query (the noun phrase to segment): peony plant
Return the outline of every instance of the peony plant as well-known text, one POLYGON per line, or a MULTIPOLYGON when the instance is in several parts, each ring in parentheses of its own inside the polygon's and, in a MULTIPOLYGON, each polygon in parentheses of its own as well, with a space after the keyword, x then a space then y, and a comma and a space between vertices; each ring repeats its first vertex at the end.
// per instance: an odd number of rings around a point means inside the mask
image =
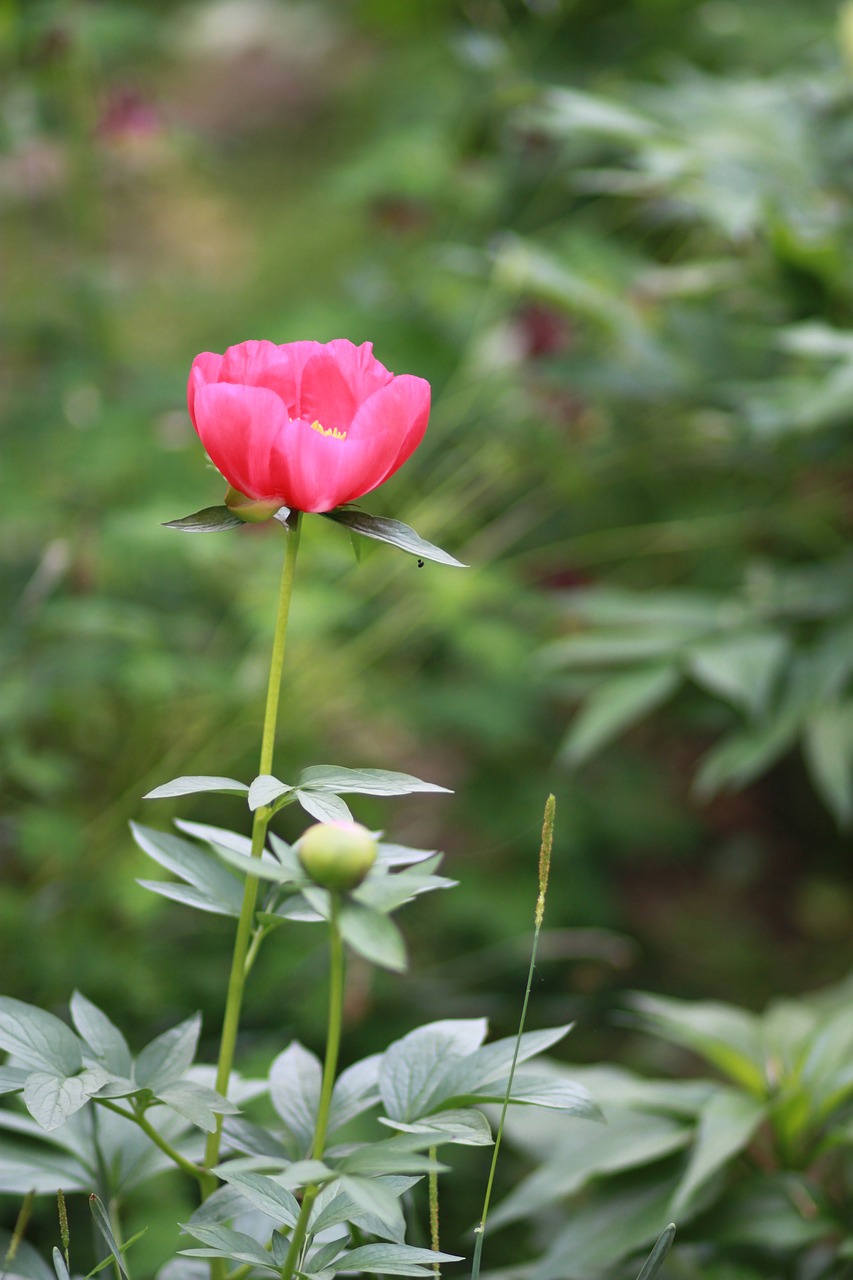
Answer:
MULTIPOLYGON (((20 1193, 25 1207, 6 1251, 5 1280, 69 1280, 76 1266, 62 1194, 87 1194, 107 1257, 127 1280, 131 1242, 123 1238, 122 1211, 143 1182, 177 1169, 196 1189, 197 1208, 182 1226, 186 1244, 162 1272, 170 1280, 196 1280, 201 1266, 216 1280, 261 1276, 329 1280, 338 1272, 429 1277, 458 1256, 441 1251, 438 1233, 438 1148, 492 1143, 487 1103, 539 1105, 591 1120, 598 1111, 584 1088, 523 1065, 562 1039, 565 1028, 519 1034, 487 1045, 485 1019, 449 1019, 414 1028, 385 1051, 339 1069, 347 952, 395 972, 406 968, 405 946, 393 914, 406 902, 454 883, 438 873, 441 855, 401 845, 356 823, 348 805, 361 797, 445 792, 446 788, 395 770, 287 762, 284 782, 273 769, 287 626, 303 515, 319 515, 420 557, 460 568, 460 562, 397 521, 377 518, 351 505, 394 473, 416 449, 427 429, 429 383, 411 375, 394 376, 363 346, 342 339, 327 344, 248 342, 194 360, 188 386, 188 411, 208 455, 227 483, 224 503, 168 524, 188 532, 222 531, 269 519, 284 536, 284 553, 257 776, 247 781, 218 776, 183 776, 163 783, 147 795, 150 802, 203 792, 226 794, 249 809, 251 833, 178 819, 178 833, 135 823, 132 834, 140 849, 173 877, 141 882, 174 903, 234 921, 232 958, 216 1065, 196 1063, 201 1017, 193 1014, 134 1054, 114 1021, 77 991, 70 997, 70 1022, 12 998, 0 998, 1 1089, 9 1101, 0 1114, 0 1191, 20 1193), (292 922, 313 923, 329 937, 328 1033, 322 1058, 296 1041, 282 1046, 265 1079, 248 1078, 235 1072, 244 991, 259 950, 292 922), (60 1240, 50 1268, 26 1242, 25 1223, 31 1196, 60 1193, 60 1240), (408 1244, 403 1203, 420 1197, 429 1209, 431 1248, 408 1244), (276 818, 288 805, 300 807, 312 823, 292 846, 275 830, 276 818)), ((541 925, 554 801, 545 823, 535 935, 541 925)), ((493 1164, 474 1255, 478 1272, 493 1164)))

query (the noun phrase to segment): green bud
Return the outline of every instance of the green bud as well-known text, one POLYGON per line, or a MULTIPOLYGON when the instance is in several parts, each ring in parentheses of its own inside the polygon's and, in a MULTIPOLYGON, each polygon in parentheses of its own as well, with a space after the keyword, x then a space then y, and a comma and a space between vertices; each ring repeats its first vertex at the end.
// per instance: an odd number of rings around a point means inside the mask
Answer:
POLYGON ((248 497, 229 485, 225 498, 225 506, 244 522, 255 523, 263 522, 272 518, 283 505, 282 500, 277 498, 267 499, 253 499, 248 497))
POLYGON ((356 888, 364 879, 377 857, 377 843, 369 831, 361 824, 343 821, 317 824, 307 829, 298 842, 297 851, 302 867, 316 884, 334 892, 344 892, 356 888))

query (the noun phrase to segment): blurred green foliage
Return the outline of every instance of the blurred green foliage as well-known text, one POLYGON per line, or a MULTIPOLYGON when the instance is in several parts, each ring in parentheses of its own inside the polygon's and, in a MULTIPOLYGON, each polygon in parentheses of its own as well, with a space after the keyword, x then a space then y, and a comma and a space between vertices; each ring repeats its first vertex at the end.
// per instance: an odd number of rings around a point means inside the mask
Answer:
MULTIPOLYGON (((778 989, 837 979, 853 962, 849 834, 853 761, 851 524, 853 17, 833 0, 535 0, 131 3, 114 0, 5 0, 0 7, 0 115, 2 510, 0 680, 0 961, 9 995, 59 1006, 74 985, 144 1034, 202 1007, 214 1040, 230 945, 222 921, 197 922, 136 888, 146 870, 127 833, 127 820, 239 822, 232 799, 141 806, 141 794, 179 772, 253 777, 281 542, 268 528, 184 538, 159 524, 222 499, 183 408, 191 357, 249 337, 371 340, 386 366, 431 378, 436 406, 423 448, 365 507, 406 521, 474 567, 461 575, 371 546, 356 566, 346 534, 320 520, 306 521, 277 762, 283 775, 315 762, 403 769, 455 789, 456 797, 356 804, 356 817, 412 844, 445 848, 462 887, 411 922, 414 974, 405 988, 354 974, 349 1009, 353 1054, 377 1048, 377 1008, 405 1031, 413 998, 433 1017, 486 1012, 506 1031, 517 1013, 518 936, 532 924, 538 815, 548 789, 558 794, 559 819, 539 1010, 542 1022, 586 1011, 589 1056, 617 1043, 605 1027, 613 986, 622 981, 757 1004, 778 989)), ((322 966, 300 939, 258 966, 247 1010, 247 1045, 266 1057, 286 1038, 320 1034, 322 966)))

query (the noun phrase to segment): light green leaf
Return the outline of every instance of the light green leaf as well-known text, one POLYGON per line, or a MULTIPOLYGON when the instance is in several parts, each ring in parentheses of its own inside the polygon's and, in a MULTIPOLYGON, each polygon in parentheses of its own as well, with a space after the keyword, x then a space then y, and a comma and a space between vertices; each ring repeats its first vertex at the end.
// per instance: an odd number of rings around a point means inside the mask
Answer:
POLYGON ((86 1104, 108 1079, 107 1074, 99 1067, 87 1068, 73 1076, 65 1077, 42 1071, 32 1073, 28 1076, 24 1089, 24 1101, 29 1112, 44 1130, 49 1131, 59 1127, 73 1114, 86 1104))
POLYGON ((600 684, 587 696, 574 720, 560 753, 567 762, 573 765, 582 764, 622 732, 664 702, 678 687, 681 677, 676 665, 656 665, 612 677, 600 684))
POLYGON ((22 1089, 30 1072, 25 1068, 18 1068, 3 1066, 0 1069, 0 1094, 17 1092, 22 1089))
MULTIPOLYGON (((21 1239, 17 1242, 15 1258, 4 1264, 5 1280, 55 1280, 53 1273, 36 1249, 25 1240, 21 1239)), ((0 1261, 6 1257, 12 1241, 11 1233, 0 1227, 0 1261)))
POLYGON ((816 788, 839 823, 848 826, 853 820, 853 701, 829 704, 819 708, 809 719, 806 726, 804 746, 806 763, 816 788))
POLYGON ((276 1221, 289 1227, 294 1227, 299 1217, 300 1207, 294 1195, 273 1179, 258 1173, 244 1172, 230 1173, 226 1165, 220 1171, 219 1176, 239 1191, 256 1208, 276 1221))
POLYGON ((490 1126, 482 1112, 469 1108, 439 1112, 411 1124, 380 1117, 380 1121, 390 1127, 402 1132, 435 1134, 436 1144, 447 1141, 463 1145, 492 1145, 493 1140, 490 1126))
POLYGON ((170 528, 189 533, 204 533, 217 532, 239 527, 245 523, 225 505, 207 507, 190 515, 163 523, 163 527, 170 528))
POLYGON ((397 1192, 380 1177, 373 1178, 344 1174, 339 1181, 341 1191, 348 1196, 355 1208, 355 1216, 363 1218, 376 1219, 384 1228, 383 1234, 397 1240, 405 1234, 405 1221, 397 1192))
POLYGON ((196 1126, 207 1132, 215 1132, 217 1115, 232 1115, 239 1112, 239 1108, 214 1090, 190 1080, 176 1080, 170 1084, 160 1087, 156 1091, 156 1098, 196 1126))
POLYGON ((66 1262, 64 1256, 58 1248, 54 1246, 52 1253, 52 1259, 57 1280, 71 1280, 70 1273, 66 1262))
POLYGON ((138 879, 136 884, 169 900, 207 913, 236 918, 240 915, 239 908, 226 906, 219 900, 204 890, 183 883, 167 881, 155 881, 138 879))
POLYGON ((300 1154, 306 1154, 312 1146, 321 1091, 322 1067, 319 1059, 297 1041, 293 1041, 274 1061, 270 1069, 270 1096, 274 1107, 297 1142, 300 1154))
POLYGON ((736 789, 747 785, 778 760, 795 742, 798 727, 795 719, 785 715, 780 715, 747 732, 738 732, 727 736, 702 758, 694 783, 694 790, 699 798, 706 799, 724 789, 736 789))
POLYGON ((266 1272, 278 1273, 279 1269, 274 1263, 272 1257, 252 1237, 219 1224, 205 1224, 196 1222, 181 1224, 182 1230, 201 1242, 207 1247, 200 1249, 186 1249, 180 1251, 183 1256, 198 1257, 224 1257, 236 1263, 248 1263, 266 1272))
POLYGON ((370 1176, 392 1174, 423 1174, 434 1170, 439 1172, 444 1171, 446 1167, 433 1161, 424 1151, 435 1144, 430 1134, 401 1134, 386 1141, 375 1141, 357 1148, 336 1159, 337 1172, 370 1176))
POLYGON ((132 1064, 131 1052, 123 1035, 103 1012, 79 992, 75 991, 70 1002, 70 1013, 76 1030, 89 1047, 101 1066, 114 1075, 126 1078, 130 1076, 132 1064))
POLYGON ((250 810, 254 811, 259 808, 271 805, 280 797, 294 790, 293 786, 281 782, 271 775, 261 775, 253 780, 248 793, 248 805, 250 810))
POLYGON ((703 1220, 703 1227, 718 1246, 755 1247, 776 1251, 800 1249, 815 1241, 831 1238, 838 1229, 838 1224, 820 1208, 806 1179, 802 1176, 766 1173, 742 1179, 727 1191, 703 1220))
POLYGON ((343 525, 354 533, 391 544, 415 556, 455 567, 467 567, 449 554, 420 537, 413 529, 399 521, 370 515, 353 507, 341 507, 332 511, 322 513, 325 517, 343 525))
POLYGON ((342 1072, 334 1084, 329 1119, 329 1132, 333 1133, 358 1115, 378 1104, 379 1100, 378 1079, 381 1054, 375 1054, 353 1064, 342 1072))
POLYGON ((181 1079, 194 1060, 201 1028, 201 1015, 197 1013, 188 1019, 160 1035, 142 1050, 134 1065, 134 1079, 140 1088, 147 1088, 155 1093, 181 1079))
POLYGON ((97 1195, 93 1194, 89 1198, 89 1203, 95 1225, 105 1242, 122 1275, 128 1280, 128 1273, 123 1259, 121 1247, 115 1238, 109 1216, 102 1202, 97 1195))
POLYGON ((719 1089, 701 1111, 696 1137, 687 1168, 672 1203, 671 1214, 675 1217, 683 1216, 695 1195, 719 1169, 746 1147, 767 1114, 767 1108, 762 1102, 748 1095, 729 1089, 719 1089))
POLYGON ((175 824, 181 831, 197 839, 205 842, 212 847, 225 848, 237 853, 249 855, 251 851, 252 842, 250 837, 221 827, 176 818, 175 824))
POLYGON ((754 717, 764 710, 790 648, 787 636, 780 631, 763 631, 723 637, 691 647, 686 657, 687 669, 694 679, 705 688, 731 702, 754 717))
MULTIPOLYGON (((526 1033, 520 1037, 512 1036, 481 1047, 471 1054, 458 1061, 449 1063, 438 1073, 424 1107, 423 1115, 453 1099, 459 1099, 479 1092, 507 1075, 515 1058, 519 1065, 556 1044, 570 1032, 572 1024, 561 1027, 526 1033)), ((414 1119, 420 1116, 410 1115, 406 1119, 414 1119)))
POLYGON ((228 777, 210 776, 181 776, 167 783, 160 785, 145 795, 143 799, 169 798, 205 792, 236 795, 244 795, 250 790, 245 784, 228 777))
POLYGON ((79 1040, 63 1021, 49 1013, 10 997, 0 997, 0 1049, 4 1049, 29 1066, 62 1076, 71 1076, 77 1073, 83 1065, 82 1048, 79 1040))
POLYGON ((450 793, 447 788, 421 780, 409 774, 377 769, 354 769, 324 765, 307 767, 300 775, 298 786, 302 789, 333 792, 337 794, 353 793, 386 796, 396 796, 420 792, 433 792, 450 793))
POLYGON ((385 1110, 390 1119, 408 1122, 418 1119, 424 1114, 435 1091, 436 1073, 446 1074, 453 1064, 475 1053, 480 1048, 487 1031, 486 1019, 439 1020, 417 1028, 389 1046, 382 1058, 379 1075, 379 1088, 385 1110))
POLYGON ((371 875, 352 893, 352 899, 384 914, 389 914, 422 894, 455 886, 459 882, 443 877, 429 874, 426 868, 414 867, 394 875, 371 875))
POLYGON ((339 926, 342 937, 349 946, 372 963, 395 972, 404 971, 407 964, 405 946, 401 932, 389 917, 358 902, 346 901, 339 914, 339 926))
POLYGON ((310 790, 303 791, 298 789, 293 793, 301 807, 318 822, 353 821, 352 813, 346 803, 336 794, 310 790))
POLYGON ((718 1002, 683 1001, 635 992, 631 998, 631 1006, 639 1012, 646 1028, 665 1039, 692 1049, 730 1078, 762 1100, 767 1092, 763 1047, 759 1022, 756 1017, 734 1006, 718 1002))
POLYGON ((458 1255, 453 1255, 429 1249, 395 1244, 369 1244, 341 1254, 339 1269, 359 1272, 414 1276, 432 1276, 435 1264, 464 1260, 458 1255))
POLYGON ((131 822, 131 829, 135 842, 149 857, 203 894, 205 898, 218 903, 223 914, 239 913, 243 897, 241 884, 220 862, 201 846, 164 832, 131 822))

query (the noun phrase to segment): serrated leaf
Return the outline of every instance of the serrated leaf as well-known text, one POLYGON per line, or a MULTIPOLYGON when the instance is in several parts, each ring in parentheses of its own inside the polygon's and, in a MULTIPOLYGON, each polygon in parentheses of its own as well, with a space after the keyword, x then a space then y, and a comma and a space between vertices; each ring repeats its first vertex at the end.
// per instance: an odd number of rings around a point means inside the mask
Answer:
POLYGON ((426 782, 408 774, 378 769, 355 769, 333 766, 320 765, 305 768, 300 775, 298 786, 302 789, 333 792, 337 794, 363 794, 385 796, 395 796, 423 792, 438 792, 451 794, 448 789, 439 785, 426 782))
POLYGON ((0 1046, 27 1065, 61 1076, 71 1076, 77 1073, 83 1065, 82 1048, 79 1040, 66 1024, 52 1014, 10 997, 0 997, 0 1046))
POLYGON ((677 688, 681 680, 680 671, 673 665, 659 665, 613 676, 599 684, 585 699, 574 719, 570 730, 560 751, 561 757, 574 766, 584 763, 615 738, 664 702, 677 688))
POLYGON ((271 1178, 258 1173, 246 1172, 231 1173, 226 1166, 220 1169, 219 1176, 238 1190, 256 1208, 279 1223, 294 1228, 299 1217, 300 1206, 293 1194, 271 1178))
POLYGON ((270 1097, 278 1114, 296 1140, 300 1154, 306 1154, 312 1146, 321 1091, 322 1067, 319 1059, 297 1041, 293 1041, 274 1061, 270 1069, 270 1097))
POLYGON ((340 910, 338 923, 343 940, 354 950, 372 963, 395 972, 404 971, 407 963, 404 940, 398 928, 389 917, 357 902, 346 901, 340 910))
POLYGON ((420 537, 413 529, 399 521, 370 515, 352 507, 342 507, 322 514, 327 518, 345 526, 353 533, 391 544, 415 556, 455 567, 468 567, 441 549, 420 537))
POLYGON ((218 505, 202 509, 190 515, 163 523, 163 527, 170 528, 189 533, 204 533, 217 532, 242 526, 244 522, 225 505, 218 505))
POLYGON ((201 1029, 201 1015, 197 1013, 188 1019, 160 1035, 142 1050, 134 1065, 134 1079, 140 1088, 147 1088, 155 1093, 181 1079, 193 1062, 201 1029))
POLYGON ((113 1075, 126 1078, 130 1076, 132 1064, 132 1056, 123 1034, 102 1011, 79 992, 75 991, 70 1002, 70 1013, 76 1030, 89 1047, 101 1066, 113 1075))
POLYGON ((144 796, 143 799, 171 798, 191 794, 207 792, 235 795, 245 795, 249 790, 246 784, 228 777, 195 775, 179 777, 155 788, 144 796))
POLYGON ((301 807, 318 822, 333 822, 342 821, 349 822, 353 820, 352 814, 346 803, 337 795, 330 792, 326 793, 319 791, 297 789, 294 794, 301 807))

